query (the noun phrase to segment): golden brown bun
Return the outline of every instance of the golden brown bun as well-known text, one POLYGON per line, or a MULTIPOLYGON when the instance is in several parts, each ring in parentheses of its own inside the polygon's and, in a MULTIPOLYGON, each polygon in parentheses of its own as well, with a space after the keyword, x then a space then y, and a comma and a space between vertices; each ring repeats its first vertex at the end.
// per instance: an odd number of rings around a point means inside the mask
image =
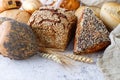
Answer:
POLYGON ((80 4, 80 1, 78 0, 45 0, 45 2, 43 2, 41 1, 43 5, 54 6, 52 7, 58 8, 59 7, 64 8, 70 10, 77 10, 75 9, 79 8, 80 4))
MULTIPOLYGON (((100 18, 100 8, 92 6, 89 6, 89 8, 93 10, 94 14, 99 18, 100 18)), ((82 14, 83 9, 84 9, 88 6, 81 6, 76 10, 75 15, 78 17, 80 17, 81 12, 82 14)))
POLYGON ((103 21, 108 27, 108 28, 112 30, 113 29, 120 23, 120 4, 118 3, 112 2, 108 2, 110 3, 105 3, 102 7, 101 9, 100 16, 103 21))
POLYGON ((24 2, 23 0, 22 8, 28 12, 32 14, 34 11, 39 9, 41 5, 42 6, 43 5, 39 2, 41 1, 35 0, 25 0, 24 2))
POLYGON ((78 0, 63 0, 60 6, 60 7, 65 8, 69 10, 76 10, 78 7, 79 9, 80 3, 78 0))
POLYGON ((37 50, 38 52, 37 39, 35 37, 35 36, 31 28, 27 25, 23 23, 18 22, 12 19, 4 18, 0 18, 0 52, 3 56, 8 57, 14 59, 25 59, 32 56, 32 55, 36 54, 37 50))
POLYGON ((74 26, 74 25, 76 21, 76 16, 75 16, 73 11, 69 11, 65 9, 61 8, 54 9, 56 8, 49 6, 45 6, 43 7, 42 7, 38 10, 33 13, 29 20, 29 23, 28 23, 32 28, 38 38, 39 42, 39 46, 43 48, 55 49, 57 50, 64 51, 66 48, 70 40, 72 32, 75 28, 77 26, 74 26))
POLYGON ((22 10, 14 9, 12 10, 8 10, 1 13, 0 12, 0 17, 5 17, 14 19, 20 22, 27 23, 31 15, 27 12, 22 10))
POLYGON ((10 9, 15 9, 16 7, 16 9, 20 8, 22 4, 20 0, 0 0, 0 12, 10 9))
POLYGON ((93 53, 100 50, 105 48, 106 47, 110 44, 109 33, 105 26, 101 20, 95 16, 94 11, 87 7, 85 8, 80 12, 82 12, 79 18, 78 17, 77 26, 76 33, 74 43, 74 53, 77 54, 82 54, 87 53, 85 54, 92 53, 93 53))

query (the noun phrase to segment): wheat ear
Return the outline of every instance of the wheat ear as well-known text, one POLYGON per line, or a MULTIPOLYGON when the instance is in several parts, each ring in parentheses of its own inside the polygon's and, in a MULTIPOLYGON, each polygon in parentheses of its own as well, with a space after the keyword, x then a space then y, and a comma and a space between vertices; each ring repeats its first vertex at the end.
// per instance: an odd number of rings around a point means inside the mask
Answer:
POLYGON ((55 62, 60 64, 64 66, 71 66, 72 64, 70 60, 67 58, 69 57, 67 57, 62 54, 58 54, 54 53, 55 54, 51 53, 53 54, 47 53, 39 53, 41 57, 53 60, 55 62))
POLYGON ((62 64, 61 60, 55 55, 53 54, 41 53, 40 52, 40 56, 44 58, 50 59, 60 64, 62 64))
POLYGON ((88 63, 93 63, 93 59, 82 56, 80 56, 72 54, 66 54, 64 55, 76 61, 78 61, 88 63))

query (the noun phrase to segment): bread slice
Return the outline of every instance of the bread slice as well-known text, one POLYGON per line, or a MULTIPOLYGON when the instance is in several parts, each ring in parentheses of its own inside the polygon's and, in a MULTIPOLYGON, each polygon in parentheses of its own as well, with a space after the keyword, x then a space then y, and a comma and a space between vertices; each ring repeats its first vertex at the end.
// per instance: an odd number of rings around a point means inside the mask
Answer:
POLYGON ((110 44, 109 33, 102 21, 97 18, 94 13, 90 8, 86 7, 87 8, 84 8, 81 15, 78 19, 76 33, 74 43, 74 53, 77 54, 88 53, 92 53, 102 49, 106 47, 110 44))

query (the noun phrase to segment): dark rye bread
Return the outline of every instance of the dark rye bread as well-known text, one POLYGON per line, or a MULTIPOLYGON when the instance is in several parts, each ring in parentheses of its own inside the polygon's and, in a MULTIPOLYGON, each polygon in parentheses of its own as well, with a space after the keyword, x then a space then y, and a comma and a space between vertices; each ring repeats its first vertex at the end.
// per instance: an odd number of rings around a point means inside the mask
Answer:
POLYGON ((77 24, 77 28, 74 42, 74 53, 76 54, 91 53, 98 51, 105 48, 106 47, 110 44, 109 33, 102 21, 98 19, 90 8, 86 7, 87 8, 84 8, 81 15, 78 20, 77 24))
POLYGON ((8 57, 12 59, 25 59, 35 54, 38 50, 38 49, 36 38, 31 28, 27 25, 23 23, 18 22, 14 20, 7 18, 0 18, 0 53, 4 56, 8 57))
POLYGON ((28 23, 32 28, 35 33, 36 34, 39 41, 39 46, 43 48, 54 49, 54 50, 63 51, 65 50, 70 39, 72 32, 76 27, 75 24, 76 20, 76 16, 75 16, 73 11, 70 11, 62 8, 58 8, 56 9, 52 7, 48 6, 43 6, 45 7, 40 7, 40 9, 34 12, 30 18, 28 23))

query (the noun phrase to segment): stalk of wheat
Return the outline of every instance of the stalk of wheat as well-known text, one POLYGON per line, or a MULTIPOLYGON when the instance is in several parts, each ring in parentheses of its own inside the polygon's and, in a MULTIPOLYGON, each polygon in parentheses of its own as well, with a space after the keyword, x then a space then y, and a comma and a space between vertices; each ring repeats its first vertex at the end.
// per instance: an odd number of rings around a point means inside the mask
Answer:
POLYGON ((77 61, 88 63, 93 63, 93 60, 90 58, 85 57, 72 54, 65 54, 53 51, 49 49, 47 49, 41 48, 42 53, 39 53, 41 57, 45 58, 50 59, 60 64, 65 65, 72 65, 72 60, 77 61))
POLYGON ((76 61, 78 61, 88 63, 93 63, 93 59, 82 56, 80 56, 72 54, 66 54, 64 55, 76 61))

